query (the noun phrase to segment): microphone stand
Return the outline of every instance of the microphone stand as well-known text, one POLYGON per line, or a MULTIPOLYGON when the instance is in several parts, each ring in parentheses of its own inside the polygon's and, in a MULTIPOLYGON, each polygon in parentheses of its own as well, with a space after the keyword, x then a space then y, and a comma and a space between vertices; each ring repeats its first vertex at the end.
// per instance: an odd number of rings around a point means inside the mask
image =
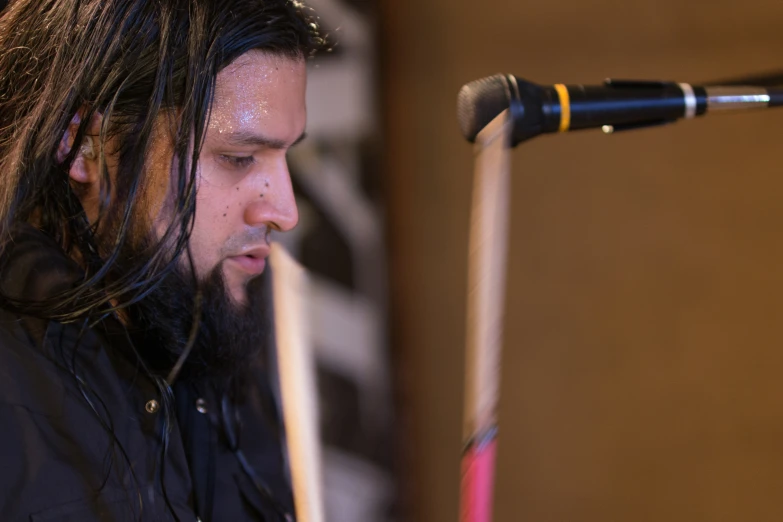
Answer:
MULTIPOLYGON (((463 429, 463 452, 461 465, 460 522, 491 522, 498 430, 497 412, 499 397, 508 235, 511 149, 516 143, 534 135, 538 132, 523 137, 515 136, 514 105, 509 97, 508 102, 512 107, 504 110, 480 130, 474 140, 475 163, 469 239, 466 341, 465 397, 463 429)), ((783 72, 731 79, 715 83, 728 87, 749 85, 774 87, 783 85, 783 72)), ((715 104, 732 105, 733 89, 713 88, 715 104)))

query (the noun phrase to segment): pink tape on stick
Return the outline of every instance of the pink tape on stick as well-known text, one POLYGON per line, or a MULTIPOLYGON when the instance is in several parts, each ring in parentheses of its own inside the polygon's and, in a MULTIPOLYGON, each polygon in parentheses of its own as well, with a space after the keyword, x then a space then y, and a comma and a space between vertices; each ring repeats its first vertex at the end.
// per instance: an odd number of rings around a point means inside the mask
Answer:
POLYGON ((472 445, 463 456, 462 465, 461 501, 460 522, 491 522, 496 451, 496 438, 486 443, 472 445))

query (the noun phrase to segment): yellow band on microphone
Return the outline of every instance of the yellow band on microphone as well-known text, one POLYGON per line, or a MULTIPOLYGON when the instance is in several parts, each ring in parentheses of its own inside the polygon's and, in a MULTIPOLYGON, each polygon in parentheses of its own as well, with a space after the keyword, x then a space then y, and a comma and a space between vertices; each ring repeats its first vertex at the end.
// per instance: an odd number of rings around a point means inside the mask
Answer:
POLYGON ((571 120, 570 99, 567 87, 563 84, 555 84, 554 86, 559 98, 561 110, 561 116, 559 130, 561 132, 566 132, 570 129, 571 120))

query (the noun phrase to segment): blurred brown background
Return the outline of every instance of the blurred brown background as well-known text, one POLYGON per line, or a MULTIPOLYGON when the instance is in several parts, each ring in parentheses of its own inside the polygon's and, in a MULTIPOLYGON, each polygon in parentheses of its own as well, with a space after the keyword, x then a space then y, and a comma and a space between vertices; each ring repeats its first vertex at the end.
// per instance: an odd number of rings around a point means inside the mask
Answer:
MULTIPOLYGON (((782 167, 783 111, 722 116, 608 137, 596 132, 542 137, 522 145, 514 152, 510 254, 501 407, 501 432, 495 506, 497 522, 732 521, 783 520, 783 382, 783 314, 782 167)), ((598 83, 606 77, 676 80, 694 82, 783 68, 783 4, 772 0, 692 2, 670 0, 529 2, 444 0, 392 0, 382 7, 384 100, 393 338, 399 368, 402 420, 411 432, 406 448, 410 518, 424 522, 457 521, 462 403, 467 236, 472 168, 472 148, 459 136, 455 111, 456 94, 462 83, 497 72, 512 73, 539 83, 598 83)))

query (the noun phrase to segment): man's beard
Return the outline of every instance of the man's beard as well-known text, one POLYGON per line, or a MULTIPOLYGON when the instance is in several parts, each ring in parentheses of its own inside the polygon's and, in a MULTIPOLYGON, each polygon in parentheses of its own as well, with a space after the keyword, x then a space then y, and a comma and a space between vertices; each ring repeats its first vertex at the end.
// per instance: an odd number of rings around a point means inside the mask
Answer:
MULTIPOLYGON (((227 385, 231 382, 234 389, 239 386, 262 355, 268 331, 263 277, 256 277, 247 284, 247 304, 239 305, 233 300, 226 286, 222 271, 222 265, 218 264, 198 285, 201 291, 201 309, 198 328, 193 347, 180 371, 178 379, 191 380, 208 380, 227 385)), ((166 275, 161 284, 139 302, 127 308, 129 331, 137 351, 152 372, 166 378, 186 348, 193 324, 197 290, 194 286, 194 279, 178 264, 176 269, 166 275)))

